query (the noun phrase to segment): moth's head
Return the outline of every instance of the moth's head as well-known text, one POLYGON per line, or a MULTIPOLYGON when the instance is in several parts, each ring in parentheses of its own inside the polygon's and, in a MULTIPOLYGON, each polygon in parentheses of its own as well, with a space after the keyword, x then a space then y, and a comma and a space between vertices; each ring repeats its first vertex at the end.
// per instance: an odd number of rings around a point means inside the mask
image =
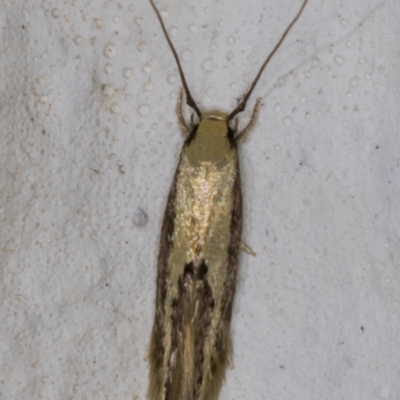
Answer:
POLYGON ((229 115, 223 112, 216 110, 204 112, 201 113, 199 123, 198 122, 197 134, 204 134, 213 136, 217 135, 226 137, 228 135, 229 127, 228 128, 229 115))
POLYGON ((213 111, 202 112, 200 118, 200 122, 205 121, 214 122, 215 126, 219 125, 220 127, 224 126, 224 135, 228 137, 233 140, 237 132, 238 124, 238 119, 236 118, 232 121, 231 115, 221 111, 217 110, 211 110, 213 111))
POLYGON ((198 162, 224 162, 231 157, 234 150, 234 137, 232 129, 229 126, 229 115, 223 112, 216 110, 201 112, 198 124, 194 125, 191 133, 186 142, 185 153, 194 165, 198 162))
POLYGON ((229 142, 233 141, 235 136, 236 132, 237 125, 233 127, 230 126, 230 117, 227 113, 217 110, 210 110, 212 111, 201 112, 198 122, 194 120, 195 118, 193 114, 191 120, 191 134, 189 137, 189 143, 196 137, 206 137, 214 141, 218 140, 218 137, 224 140, 228 139, 229 142))
POLYGON ((201 113, 200 119, 200 123, 202 120, 221 121, 225 121, 227 124, 229 116, 229 115, 223 112, 216 110, 211 110, 213 111, 209 111, 201 113))

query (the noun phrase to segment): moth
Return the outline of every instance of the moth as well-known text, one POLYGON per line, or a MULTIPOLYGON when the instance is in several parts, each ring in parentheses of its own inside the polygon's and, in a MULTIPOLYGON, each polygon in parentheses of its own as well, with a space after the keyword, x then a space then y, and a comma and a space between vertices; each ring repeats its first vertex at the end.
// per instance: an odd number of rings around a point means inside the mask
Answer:
POLYGON ((247 102, 266 66, 300 16, 308 0, 304 0, 300 9, 262 65, 250 87, 234 110, 229 114, 219 111, 201 112, 191 95, 175 48, 170 39, 161 16, 153 1, 149 0, 175 59, 186 96, 186 103, 196 114, 198 121, 187 124, 182 114, 182 89, 177 102, 177 112, 180 128, 186 138, 168 197, 162 225, 157 270, 155 315, 148 355, 150 365, 148 395, 148 400, 217 400, 220 391, 227 366, 232 364, 232 348, 230 334, 230 325, 235 288, 242 229, 242 199, 238 155, 238 144, 245 138, 255 122, 262 100, 257 100, 249 124, 239 133, 232 122, 237 114, 245 110, 247 102))

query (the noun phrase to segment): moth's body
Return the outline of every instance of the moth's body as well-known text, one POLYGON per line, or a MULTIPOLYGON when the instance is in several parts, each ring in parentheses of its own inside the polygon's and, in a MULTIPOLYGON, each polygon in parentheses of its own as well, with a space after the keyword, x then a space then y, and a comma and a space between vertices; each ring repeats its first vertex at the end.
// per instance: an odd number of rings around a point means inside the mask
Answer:
POLYGON ((158 266, 156 312, 150 348, 150 375, 149 398, 153 400, 212 400, 217 398, 227 363, 230 358, 230 342, 229 329, 235 285, 241 232, 242 208, 237 148, 225 114, 218 112, 202 114, 197 130, 193 131, 184 144, 165 212, 160 243, 158 266))
POLYGON ((230 114, 215 111, 203 114, 190 94, 179 59, 160 14, 153 1, 149 0, 156 14, 176 62, 185 92, 187 104, 193 109, 199 119, 199 124, 189 130, 181 112, 181 95, 177 107, 180 126, 187 138, 183 147, 166 206, 160 240, 157 275, 156 310, 149 352, 150 365, 149 400, 217 400, 227 365, 231 359, 231 343, 229 330, 236 280, 242 225, 242 204, 237 144, 244 139, 255 122, 261 102, 257 100, 250 122, 242 132, 238 133, 228 125, 236 115, 245 110, 246 104, 264 69, 300 15, 308 0, 304 0, 301 8, 261 67, 249 89, 237 106, 230 114))

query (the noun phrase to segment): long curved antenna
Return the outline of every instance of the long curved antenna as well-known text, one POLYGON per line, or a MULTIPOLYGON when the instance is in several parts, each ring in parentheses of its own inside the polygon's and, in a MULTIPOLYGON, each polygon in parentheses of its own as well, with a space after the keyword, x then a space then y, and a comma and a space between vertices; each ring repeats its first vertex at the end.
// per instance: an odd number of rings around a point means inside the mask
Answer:
POLYGON ((308 1, 309 0, 304 0, 304 1, 299 11, 295 17, 289 25, 274 48, 268 56, 262 65, 258 73, 252 83, 250 88, 243 98, 239 105, 229 114, 228 121, 232 120, 237 114, 245 110, 247 101, 252 93, 260 78, 265 68, 270 60, 278 49, 289 32, 300 16, 304 8, 308 1))
POLYGON ((185 91, 187 104, 194 110, 200 119, 201 113, 197 105, 192 97, 187 84, 181 65, 178 55, 174 47, 172 42, 169 37, 165 27, 164 23, 160 14, 153 1, 154 0, 149 0, 156 14, 161 26, 163 32, 175 59, 179 72, 180 77, 185 91))

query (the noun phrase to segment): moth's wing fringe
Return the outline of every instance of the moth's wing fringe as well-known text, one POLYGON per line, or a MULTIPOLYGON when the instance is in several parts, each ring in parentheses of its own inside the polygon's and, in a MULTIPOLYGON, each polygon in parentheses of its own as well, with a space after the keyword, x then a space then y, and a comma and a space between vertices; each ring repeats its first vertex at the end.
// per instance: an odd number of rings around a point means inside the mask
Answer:
POLYGON ((232 348, 229 330, 229 325, 226 325, 220 328, 219 335, 220 337, 216 343, 215 353, 220 353, 214 355, 214 365, 209 365, 208 369, 205 373, 205 378, 203 395, 198 399, 205 400, 217 400, 223 383, 225 378, 225 372, 232 354, 232 348))
MULTIPOLYGON (((150 359, 149 385, 148 387, 147 398, 150 400, 162 400, 161 394, 163 393, 164 379, 164 372, 162 367, 158 368, 156 367, 156 363, 154 359, 150 359)), ((150 353, 154 353, 153 340, 150 347, 150 353)))
POLYGON ((173 324, 171 345, 174 350, 174 368, 170 369, 170 374, 166 383, 166 400, 217 400, 231 353, 231 344, 229 330, 229 321, 222 320, 215 331, 211 327, 214 304, 211 287, 208 282, 207 272, 202 273, 201 270, 209 271, 204 259, 202 265, 195 268, 190 264, 185 266, 185 272, 179 283, 179 292, 172 316, 173 324))

